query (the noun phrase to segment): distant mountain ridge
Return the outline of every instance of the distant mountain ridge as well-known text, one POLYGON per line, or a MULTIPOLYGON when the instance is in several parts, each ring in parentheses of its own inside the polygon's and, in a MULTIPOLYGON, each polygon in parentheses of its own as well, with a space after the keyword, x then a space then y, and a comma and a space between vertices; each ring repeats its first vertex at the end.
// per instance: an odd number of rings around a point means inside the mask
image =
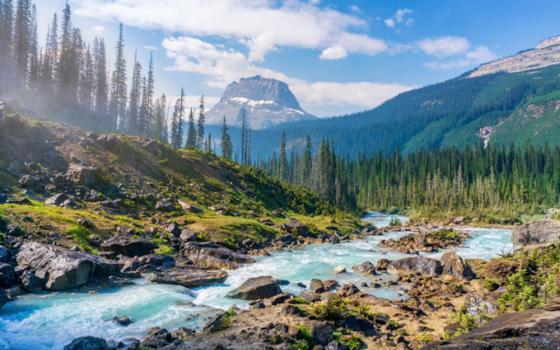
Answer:
POLYGON ((240 126, 242 119, 241 110, 245 108, 248 122, 253 129, 261 129, 287 122, 291 122, 314 119, 316 118, 303 110, 299 103, 287 84, 278 80, 265 78, 258 75, 247 78, 242 78, 237 82, 233 82, 227 86, 222 97, 218 103, 207 112, 207 120, 209 124, 221 124, 224 116, 227 118, 228 124, 235 126, 240 126))

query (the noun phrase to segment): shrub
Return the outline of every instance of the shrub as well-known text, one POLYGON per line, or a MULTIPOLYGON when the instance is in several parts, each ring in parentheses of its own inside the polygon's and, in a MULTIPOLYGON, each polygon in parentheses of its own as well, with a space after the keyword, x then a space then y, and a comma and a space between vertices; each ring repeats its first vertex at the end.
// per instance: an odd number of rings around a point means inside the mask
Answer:
POLYGON ((313 308, 313 312, 318 319, 335 322, 340 320, 350 314, 347 304, 341 296, 333 295, 328 298, 327 303, 315 305, 313 308))

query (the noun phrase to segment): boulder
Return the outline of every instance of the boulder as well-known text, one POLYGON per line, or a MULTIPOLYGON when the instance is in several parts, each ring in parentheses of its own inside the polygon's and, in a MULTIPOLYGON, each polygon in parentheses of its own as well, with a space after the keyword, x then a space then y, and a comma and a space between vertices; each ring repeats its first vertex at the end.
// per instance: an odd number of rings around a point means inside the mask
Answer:
POLYGON ((381 271, 386 271, 388 267, 388 266, 391 262, 390 260, 383 258, 382 258, 378 260, 376 266, 376 270, 381 271))
POLYGON ((88 187, 92 187, 98 184, 101 175, 100 171, 96 168, 90 166, 86 166, 79 164, 71 164, 68 169, 65 175, 67 181, 75 185, 88 187))
POLYGON ((338 282, 334 280, 327 280, 322 282, 324 286, 326 291, 329 291, 337 288, 340 286, 338 282))
POLYGON ((63 193, 59 193, 50 197, 45 200, 45 204, 48 205, 61 206, 65 201, 69 199, 67 195, 63 193))
POLYGON ((324 293, 326 290, 324 285, 322 281, 318 279, 312 279, 310 283, 310 287, 309 288, 310 292, 315 293, 324 293))
POLYGON ((375 275, 376 271, 375 267, 371 262, 367 261, 363 263, 352 267, 352 270, 355 272, 368 275, 375 275))
POLYGON ((503 349, 526 349, 557 350, 560 343, 560 305, 557 300, 555 303, 539 309, 533 309, 523 312, 510 313, 499 316, 481 327, 470 332, 464 334, 452 340, 432 343, 422 348, 426 350, 470 350, 503 349))
POLYGON ((462 258, 454 252, 445 252, 440 259, 442 266, 442 273, 460 278, 464 278, 469 279, 475 277, 473 272, 468 264, 464 262, 462 258))
POLYGON ((560 240, 560 221, 552 220, 542 220, 522 225, 515 229, 512 234, 512 241, 515 245, 519 246, 542 245, 548 245, 560 240))
POLYGON ((125 326, 125 327, 129 325, 133 322, 129 317, 125 316, 116 316, 112 318, 112 321, 118 324, 118 325, 125 326))
POLYGON ((168 212, 176 210, 176 207, 172 200, 169 198, 165 198, 163 199, 162 199, 156 203, 155 208, 156 210, 164 212, 168 212))
POLYGON ((432 276, 440 275, 442 271, 442 266, 439 260, 431 258, 420 256, 416 256, 396 260, 392 262, 388 265, 387 270, 389 273, 400 274, 418 274, 432 276))
POLYGON ((192 288, 220 283, 224 282, 228 275, 225 271, 219 270, 195 268, 171 268, 161 271, 156 272, 147 276, 148 280, 152 282, 157 283, 180 285, 188 288, 192 288))
POLYGON ((295 219, 290 219, 288 222, 283 225, 284 230, 292 234, 296 234, 302 236, 307 236, 309 233, 309 228, 295 219))
POLYGON ((24 270, 26 271, 23 271, 20 277, 20 283, 24 289, 30 292, 40 292, 42 289, 43 284, 43 280, 42 280, 36 276, 34 272, 29 270, 24 270))
POLYGON ((165 229, 166 231, 170 233, 175 237, 179 237, 180 233, 181 235, 181 230, 178 224, 174 222, 172 222, 166 226, 165 229))
POLYGON ((178 203, 182 209, 186 212, 190 212, 198 214, 203 212, 203 209, 194 205, 193 205, 181 200, 178 200, 178 203))
POLYGON ((359 289, 353 284, 349 283, 344 285, 335 293, 343 297, 348 297, 353 295, 359 293, 359 289))
POLYGON ((251 278, 247 280, 239 287, 231 291, 226 296, 230 298, 235 298, 248 300, 252 300, 269 298, 282 293, 277 281, 273 277, 269 276, 263 276, 259 277, 251 278))
POLYGON ((335 330, 334 326, 329 323, 325 322, 319 322, 313 324, 310 329, 312 338, 314 343, 320 345, 327 345, 331 339, 332 335, 335 330))
POLYGON ((94 279, 105 279, 110 275, 118 271, 118 264, 112 261, 95 256, 82 252, 78 252, 51 245, 42 244, 37 242, 27 242, 21 246, 20 250, 17 256, 18 270, 22 271, 27 270, 33 271, 36 276, 43 281, 43 288, 47 290, 57 291, 70 289, 82 286, 94 279))
POLYGON ((8 288, 12 286, 17 283, 17 280, 14 267, 12 265, 5 263, 0 263, 0 287, 8 288))
POLYGON ((108 344, 104 339, 90 336, 86 336, 75 339, 69 344, 64 347, 64 350, 109 350, 108 344))
POLYGON ((153 253, 158 246, 154 243, 147 240, 147 239, 126 234, 118 234, 101 244, 101 250, 108 252, 115 256, 120 254, 131 257, 136 256, 141 256, 153 253))
POLYGON ((169 333, 166 329, 162 329, 158 327, 154 327, 148 330, 148 336, 142 340, 141 344, 141 348, 154 349, 160 349, 165 347, 170 344, 175 340, 171 333, 169 333))
POLYGON ((208 242, 187 242, 183 247, 181 251, 182 255, 190 260, 199 267, 208 268, 215 268, 236 269, 240 264, 253 263, 255 260, 249 256, 235 252, 227 248, 220 245, 208 242))
POLYGON ((334 268, 334 272, 337 274, 346 273, 347 271, 345 267, 341 266, 337 266, 334 268))
POLYGON ((348 315, 342 319, 341 323, 342 327, 356 331, 362 333, 367 336, 374 336, 378 334, 374 323, 362 317, 352 315, 348 315))
POLYGON ((188 229, 184 229, 180 231, 179 239, 183 242, 188 242, 195 241, 196 239, 196 234, 192 231, 188 229))

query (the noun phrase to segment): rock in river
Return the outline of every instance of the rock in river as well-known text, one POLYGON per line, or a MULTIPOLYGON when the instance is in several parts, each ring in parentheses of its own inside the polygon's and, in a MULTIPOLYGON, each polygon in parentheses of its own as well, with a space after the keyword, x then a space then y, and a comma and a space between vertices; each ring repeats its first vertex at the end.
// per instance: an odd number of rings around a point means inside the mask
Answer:
POLYGON ((228 275, 225 271, 220 270, 196 268, 192 267, 193 268, 171 268, 153 273, 147 276, 151 282, 167 284, 180 285, 189 288, 211 285, 212 284, 224 282, 228 275))
POLYGON ((440 275, 442 271, 442 267, 441 262, 437 260, 432 258, 418 256, 416 257, 409 257, 393 261, 388 265, 387 270, 390 273, 398 274, 402 273, 407 274, 417 274, 433 276, 440 275))
POLYGON ((23 244, 17 256, 18 270, 22 271, 27 270, 33 271, 36 276, 43 281, 43 288, 47 290, 58 291, 79 287, 95 279, 103 279, 118 271, 118 264, 112 261, 95 256, 86 253, 73 251, 56 246, 43 244, 36 242, 28 242, 23 244))
POLYGON ((64 350, 108 350, 109 348, 107 342, 103 339, 90 336, 86 336, 75 339, 69 344, 64 347, 64 350))
POLYGON ((442 255, 440 260, 442 265, 442 273, 454 276, 460 278, 471 278, 475 276, 473 272, 468 264, 464 262, 462 258, 454 252, 447 252, 442 255))
POLYGON ((260 299, 269 298, 282 293, 277 281, 273 277, 269 276, 262 276, 248 279, 239 287, 231 291, 226 296, 230 298, 235 298, 249 300, 255 300, 260 299))
POLYGON ((375 267, 371 262, 367 261, 363 263, 352 267, 352 270, 355 272, 367 275, 375 275, 376 271, 375 267))
POLYGON ((235 252, 227 248, 217 244, 206 242, 187 242, 183 245, 182 252, 183 256, 191 260, 196 265, 199 267, 208 268, 218 268, 233 269, 237 268, 240 264, 251 263, 255 261, 254 259, 246 255, 235 252))
POLYGON ((560 240, 560 221, 552 220, 542 220, 522 225, 515 229, 512 234, 512 242, 516 245, 520 246, 537 245, 544 245, 553 243, 556 241, 560 240))
POLYGON ((127 256, 132 257, 137 256, 141 256, 153 253, 158 246, 154 243, 147 240, 147 239, 126 234, 120 234, 114 236, 101 244, 101 249, 104 251, 109 252, 115 255, 121 254, 127 256))

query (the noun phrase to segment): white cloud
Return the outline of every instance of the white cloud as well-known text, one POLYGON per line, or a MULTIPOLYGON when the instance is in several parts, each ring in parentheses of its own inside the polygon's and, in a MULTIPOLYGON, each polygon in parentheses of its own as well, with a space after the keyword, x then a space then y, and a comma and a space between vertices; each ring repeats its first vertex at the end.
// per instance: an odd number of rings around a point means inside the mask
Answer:
POLYGON ((426 54, 440 58, 465 53, 469 49, 470 45, 469 41, 466 38, 454 36, 444 36, 444 37, 425 39, 418 43, 419 48, 426 54))
POLYGON ((312 112, 317 108, 322 109, 329 106, 338 107, 342 106, 365 109, 373 107, 398 94, 411 88, 400 84, 387 84, 368 82, 351 82, 347 83, 333 82, 311 82, 301 79, 294 78, 280 72, 259 66, 242 53, 237 51, 220 48, 213 44, 191 37, 184 36, 179 38, 172 37, 166 38, 162 44, 168 55, 175 63, 168 70, 197 73, 206 76, 208 85, 217 88, 223 88, 231 82, 243 77, 258 75, 281 80, 287 83, 305 108, 312 112))
POLYGON ((466 56, 469 59, 477 63, 485 63, 493 60, 497 58, 496 57, 486 46, 478 46, 473 50, 467 53, 466 56))
POLYGON ((250 52, 249 59, 253 61, 262 61, 267 53, 281 47, 289 47, 324 50, 336 46, 344 48, 348 54, 355 53, 373 55, 384 51, 388 48, 384 41, 360 33, 367 28, 367 22, 354 15, 344 13, 325 7, 319 7, 319 1, 290 0, 280 3, 274 0, 152 0, 74 0, 77 15, 100 19, 113 19, 131 26, 175 32, 196 37, 214 36, 238 41, 246 45, 250 52))
POLYGON ((339 46, 334 46, 336 47, 331 47, 326 49, 322 51, 321 55, 318 57, 323 60, 336 60, 341 59, 347 57, 347 52, 343 47, 339 46))
POLYGON ((385 25, 390 28, 395 28, 397 25, 402 24, 408 26, 410 26, 414 24, 414 18, 411 17, 412 11, 413 10, 408 9, 404 8, 406 9, 398 9, 394 15, 384 20, 385 25))
POLYGON ((426 67, 436 70, 444 70, 466 68, 476 65, 479 65, 493 60, 497 57, 485 46, 478 46, 475 48, 465 53, 463 57, 447 60, 433 61, 425 64, 426 67))

